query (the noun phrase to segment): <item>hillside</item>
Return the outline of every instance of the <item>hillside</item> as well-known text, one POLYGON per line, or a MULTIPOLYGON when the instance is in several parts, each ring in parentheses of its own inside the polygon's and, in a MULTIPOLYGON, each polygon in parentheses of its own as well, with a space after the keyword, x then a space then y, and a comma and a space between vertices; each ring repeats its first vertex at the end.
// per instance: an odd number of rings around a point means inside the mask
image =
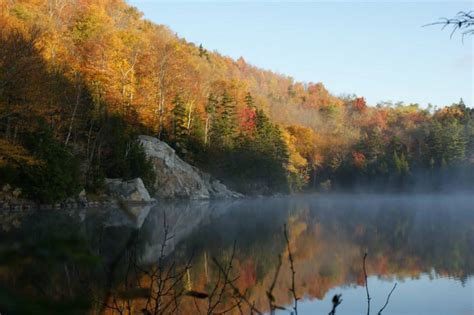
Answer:
POLYGON ((460 103, 435 111, 421 109, 417 104, 368 106, 362 97, 335 97, 321 84, 296 82, 291 78, 249 65, 243 58, 233 60, 177 37, 167 27, 145 20, 140 12, 120 0, 53 0, 2 1, 0 10, 0 184, 8 183, 23 189, 25 196, 45 202, 75 194, 83 187, 90 191, 101 191, 104 177, 143 177, 146 185, 150 172, 150 165, 136 141, 137 134, 153 135, 171 144, 184 159, 210 172, 236 189, 246 193, 268 193, 274 191, 293 191, 308 188, 326 188, 372 183, 394 186, 416 185, 416 179, 434 173, 444 180, 462 168, 463 181, 471 182, 474 157, 473 111, 460 103))

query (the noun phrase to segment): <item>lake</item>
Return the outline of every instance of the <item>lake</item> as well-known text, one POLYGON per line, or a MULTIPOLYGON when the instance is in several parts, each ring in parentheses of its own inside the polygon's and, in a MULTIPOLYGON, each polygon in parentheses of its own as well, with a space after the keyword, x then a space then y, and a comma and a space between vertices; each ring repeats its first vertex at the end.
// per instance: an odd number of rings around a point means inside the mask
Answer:
POLYGON ((39 314, 89 313, 128 314, 175 313, 185 314, 230 313, 269 313, 271 307, 279 314, 288 314, 293 308, 296 294, 298 314, 329 314, 334 294, 342 294, 342 303, 336 308, 336 314, 367 314, 367 304, 363 256, 367 253, 365 263, 370 299, 371 314, 376 314, 384 304, 390 291, 397 284, 382 314, 474 314, 474 196, 466 195, 314 195, 260 198, 221 202, 162 202, 149 206, 124 205, 116 209, 101 209, 13 212, 2 213, 0 235, 0 314, 34 313, 39 314))

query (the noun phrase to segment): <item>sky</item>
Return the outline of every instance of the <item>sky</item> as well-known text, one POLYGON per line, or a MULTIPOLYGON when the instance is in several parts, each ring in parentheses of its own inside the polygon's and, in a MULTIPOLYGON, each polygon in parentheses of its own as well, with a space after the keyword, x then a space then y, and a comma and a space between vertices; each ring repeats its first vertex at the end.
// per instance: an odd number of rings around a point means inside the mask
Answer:
POLYGON ((381 1, 373 2, 351 1, 286 1, 268 0, 256 2, 247 0, 233 1, 195 1, 126 0, 143 12, 146 18, 156 23, 165 25, 188 41, 203 45, 207 49, 236 59, 242 57, 253 65, 293 77, 296 81, 311 82, 322 82, 334 95, 353 94, 365 97, 369 104, 374 105, 382 101, 417 103, 424 107, 430 104, 437 106, 449 105, 462 99, 469 106, 474 107, 473 68, 473 36, 462 40, 459 33, 450 38, 450 30, 441 31, 439 26, 422 27, 442 17, 451 17, 461 10, 465 11, 474 10, 474 2, 438 1, 381 1))

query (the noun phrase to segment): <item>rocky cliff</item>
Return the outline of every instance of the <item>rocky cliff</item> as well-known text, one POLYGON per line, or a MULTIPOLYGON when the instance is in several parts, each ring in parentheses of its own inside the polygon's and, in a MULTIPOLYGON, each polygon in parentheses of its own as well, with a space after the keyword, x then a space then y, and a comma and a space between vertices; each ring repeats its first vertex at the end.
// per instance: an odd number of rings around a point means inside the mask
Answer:
POLYGON ((152 161, 156 176, 154 184, 155 193, 154 197, 159 198, 205 199, 216 198, 214 199, 231 198, 241 198, 242 195, 230 190, 223 184, 217 180, 212 178, 209 174, 203 172, 179 158, 173 148, 156 138, 142 135, 139 140, 144 149, 146 154, 152 161))

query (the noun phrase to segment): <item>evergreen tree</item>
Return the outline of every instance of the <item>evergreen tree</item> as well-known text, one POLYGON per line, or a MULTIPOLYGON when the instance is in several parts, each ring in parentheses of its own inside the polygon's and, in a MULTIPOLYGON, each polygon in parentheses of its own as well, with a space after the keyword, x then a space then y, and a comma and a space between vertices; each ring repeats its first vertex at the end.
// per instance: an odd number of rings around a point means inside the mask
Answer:
POLYGON ((201 164, 205 162, 206 158, 205 132, 205 127, 202 120, 198 115, 192 121, 191 127, 189 133, 189 135, 186 144, 187 153, 186 158, 192 163, 196 163, 201 164))
POLYGON ((205 55, 205 51, 202 44, 200 44, 199 47, 199 56, 202 57, 205 55))
POLYGON ((450 120, 445 122, 444 124, 437 120, 433 120, 428 127, 426 139, 426 154, 425 159, 428 163, 428 165, 437 166, 447 166, 462 161, 465 157, 467 141, 465 137, 463 126, 456 120, 450 120))
POLYGON ((235 106, 235 102, 227 92, 224 92, 220 102, 218 103, 218 107, 217 112, 221 114, 217 118, 212 126, 211 131, 211 136, 213 145, 217 146, 221 146, 229 148, 233 147, 236 128, 235 106))
POLYGON ((261 110, 257 110, 256 115, 256 138, 255 140, 259 156, 264 157, 260 161, 260 165, 257 167, 260 169, 259 173, 264 177, 268 179, 268 183, 271 188, 281 189, 286 186, 286 166, 288 162, 288 149, 280 130, 277 126, 271 123, 267 115, 261 110))
POLYGON ((185 103, 179 93, 173 100, 174 109, 173 107, 173 128, 174 142, 177 148, 185 149, 184 148, 188 133, 187 126, 187 122, 186 107, 185 103))
POLYGON ((255 108, 255 103, 253 98, 250 92, 249 91, 246 95, 244 100, 247 107, 250 108, 255 108))
POLYGON ((200 44, 199 47, 199 57, 205 57, 209 62, 210 60, 210 58, 208 53, 206 49, 204 49, 202 44, 200 44))
POLYGON ((397 151, 394 151, 393 158, 395 170, 397 175, 401 176, 403 175, 407 175, 409 172, 409 164, 403 152, 398 155, 397 151))

